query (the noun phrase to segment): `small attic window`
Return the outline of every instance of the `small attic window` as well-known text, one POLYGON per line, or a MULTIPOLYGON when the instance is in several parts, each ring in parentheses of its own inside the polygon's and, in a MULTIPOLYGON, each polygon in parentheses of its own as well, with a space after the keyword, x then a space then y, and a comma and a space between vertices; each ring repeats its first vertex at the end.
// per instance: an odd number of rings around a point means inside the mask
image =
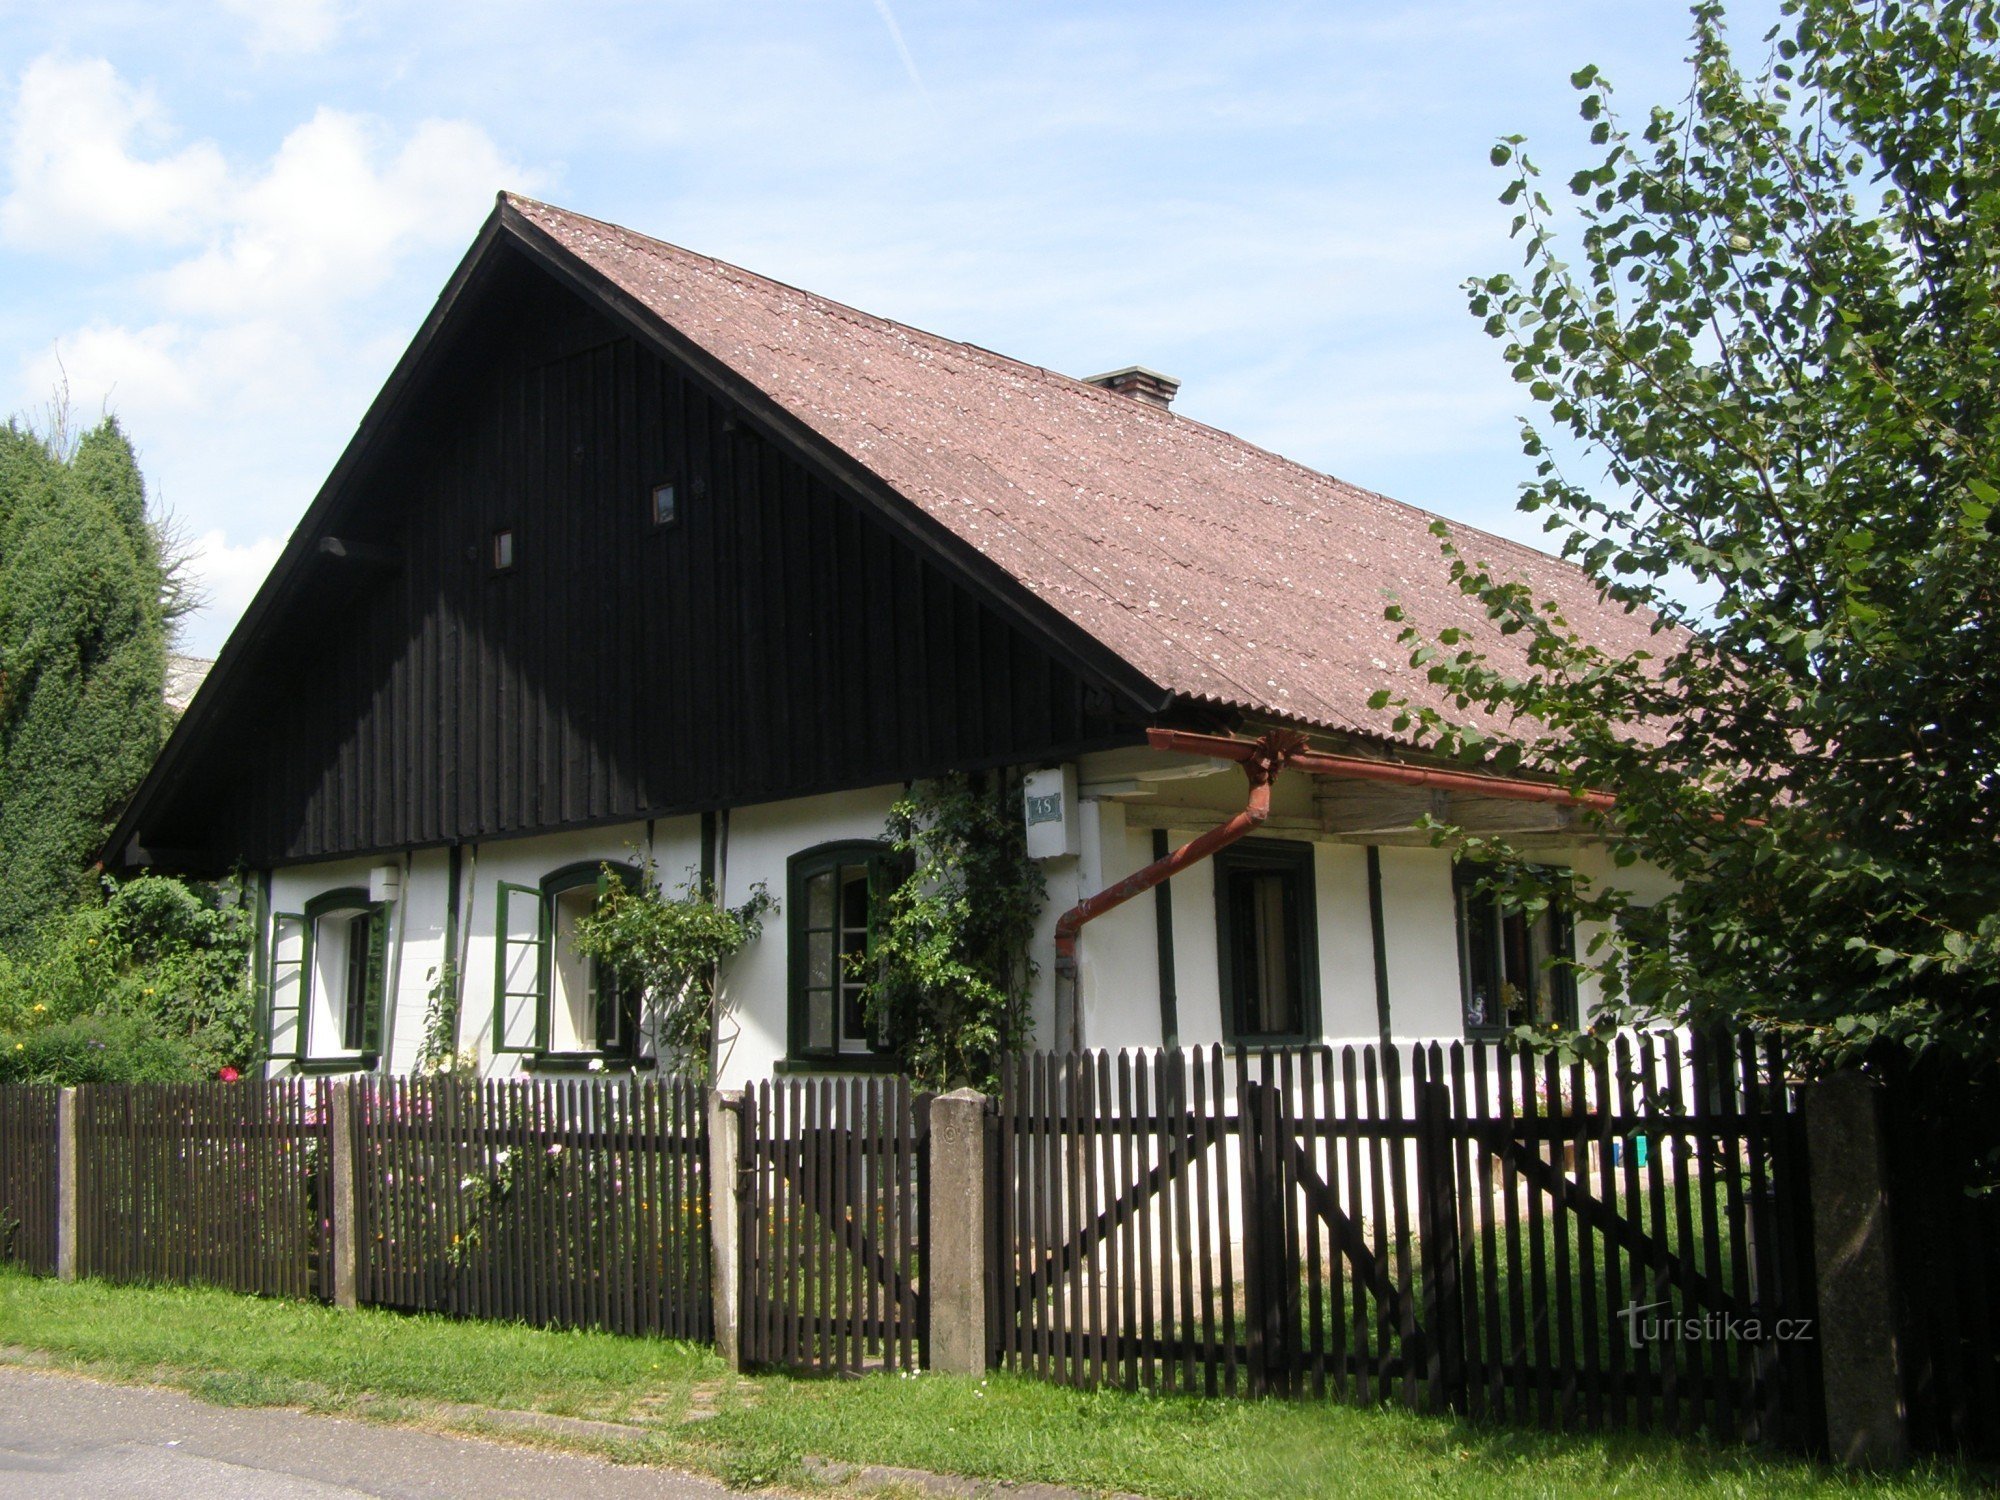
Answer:
POLYGON ((511 528, 503 528, 493 531, 491 545, 492 566, 496 572, 510 570, 515 564, 515 544, 514 533, 511 528))
POLYGON ((676 489, 673 483, 661 483, 654 486, 651 493, 651 510, 652 524, 658 528, 673 525, 677 519, 677 506, 676 489))

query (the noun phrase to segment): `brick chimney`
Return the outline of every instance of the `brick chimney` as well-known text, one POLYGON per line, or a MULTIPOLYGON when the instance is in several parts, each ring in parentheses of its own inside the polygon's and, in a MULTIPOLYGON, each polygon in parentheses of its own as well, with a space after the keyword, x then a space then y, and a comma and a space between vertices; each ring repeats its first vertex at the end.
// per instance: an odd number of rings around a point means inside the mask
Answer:
POLYGON ((1176 379, 1145 367, 1136 365, 1085 378, 1085 382, 1140 401, 1164 410, 1169 408, 1181 383, 1176 379))

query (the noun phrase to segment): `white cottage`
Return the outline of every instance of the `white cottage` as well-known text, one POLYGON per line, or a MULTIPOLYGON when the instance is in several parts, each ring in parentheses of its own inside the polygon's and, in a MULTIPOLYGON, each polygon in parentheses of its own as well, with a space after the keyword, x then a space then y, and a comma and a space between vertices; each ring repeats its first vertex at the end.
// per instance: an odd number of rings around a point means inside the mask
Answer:
MULTIPOLYGON (((408 1070, 440 976, 457 976, 461 1046, 495 1070, 606 1071, 651 1065, 650 1021, 601 984, 565 940, 606 862, 706 878, 732 904, 762 881, 782 905, 721 978, 715 1062, 725 1085, 792 1069, 882 1065, 828 958, 858 940, 890 806, 910 781, 952 770, 1011 770, 1048 880, 1033 1023, 1039 1045, 1100 1047, 1466 1037, 1588 1008, 1538 962, 1577 936, 1479 901, 1414 826, 1427 811, 1533 842, 1555 861, 1609 874, 1583 809, 1550 787, 1434 765, 1401 741, 1368 699, 1379 687, 1431 700, 1382 610, 1393 597, 1422 630, 1478 623, 1443 569, 1427 513, 1304 468, 1173 412, 1174 381, 1139 367, 1081 381, 878 318, 599 221, 505 194, 305 517, 106 846, 114 866, 252 872, 260 898, 265 1019, 275 1071, 408 1070)), ((1617 648, 1642 644, 1652 621, 1605 603, 1573 567, 1514 543, 1454 527, 1460 548, 1560 601, 1576 627, 1617 648)))

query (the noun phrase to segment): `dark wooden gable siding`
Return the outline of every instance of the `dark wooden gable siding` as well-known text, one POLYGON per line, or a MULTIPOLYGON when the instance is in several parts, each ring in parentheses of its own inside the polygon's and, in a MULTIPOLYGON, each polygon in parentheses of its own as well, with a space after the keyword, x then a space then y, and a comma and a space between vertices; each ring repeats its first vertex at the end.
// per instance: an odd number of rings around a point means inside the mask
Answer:
POLYGON ((1133 737, 1137 722, 1113 713, 1111 698, 973 595, 874 515, 733 416, 723 399, 511 255, 478 288, 477 319, 366 474, 335 534, 395 549, 399 565, 318 559, 237 675, 238 683, 140 831, 144 842, 257 865, 634 818, 900 779, 958 766, 1030 760, 1133 737), (651 525, 651 488, 675 483, 681 519, 668 529, 651 525), (489 542, 497 527, 515 531, 515 569, 494 573, 489 542))

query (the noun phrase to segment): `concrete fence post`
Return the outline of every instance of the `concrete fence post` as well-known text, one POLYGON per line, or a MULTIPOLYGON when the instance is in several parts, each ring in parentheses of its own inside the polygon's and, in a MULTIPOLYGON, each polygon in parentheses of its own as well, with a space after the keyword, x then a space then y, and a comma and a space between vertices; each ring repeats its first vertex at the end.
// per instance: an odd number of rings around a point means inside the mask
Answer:
POLYGON ((929 1135, 930 1169, 925 1271, 930 1314, 929 1341, 930 1368, 945 1373, 982 1376, 988 1368, 987 1263, 990 1245, 988 1132, 990 1124, 988 1097, 968 1088, 932 1099, 929 1135))
POLYGON ((744 1119, 751 1106, 751 1091, 747 1086, 739 1098, 711 1088, 707 1095, 708 1183, 712 1317, 715 1347, 729 1368, 740 1371, 745 1366, 740 1338, 741 1234, 741 1142, 744 1119))
POLYGON ((358 1228, 357 1224, 354 1143, 355 1084, 343 1079, 330 1087, 327 1124, 332 1186, 331 1225, 331 1290, 334 1306, 350 1310, 358 1306, 358 1228))
POLYGON ((1811 1193, 1818 1290, 1818 1325, 1829 1453, 1849 1465, 1893 1465, 1907 1455, 1907 1430, 1902 1397, 1897 1333, 1895 1271, 1889 1226, 1880 1087, 1851 1071, 1806 1087, 1802 1092, 1811 1193))
POLYGON ((65 1086, 59 1092, 57 1118, 56 1248, 56 1271, 60 1281, 75 1281, 78 1275, 78 1250, 79 1182, 77 1116, 77 1089, 65 1086))

